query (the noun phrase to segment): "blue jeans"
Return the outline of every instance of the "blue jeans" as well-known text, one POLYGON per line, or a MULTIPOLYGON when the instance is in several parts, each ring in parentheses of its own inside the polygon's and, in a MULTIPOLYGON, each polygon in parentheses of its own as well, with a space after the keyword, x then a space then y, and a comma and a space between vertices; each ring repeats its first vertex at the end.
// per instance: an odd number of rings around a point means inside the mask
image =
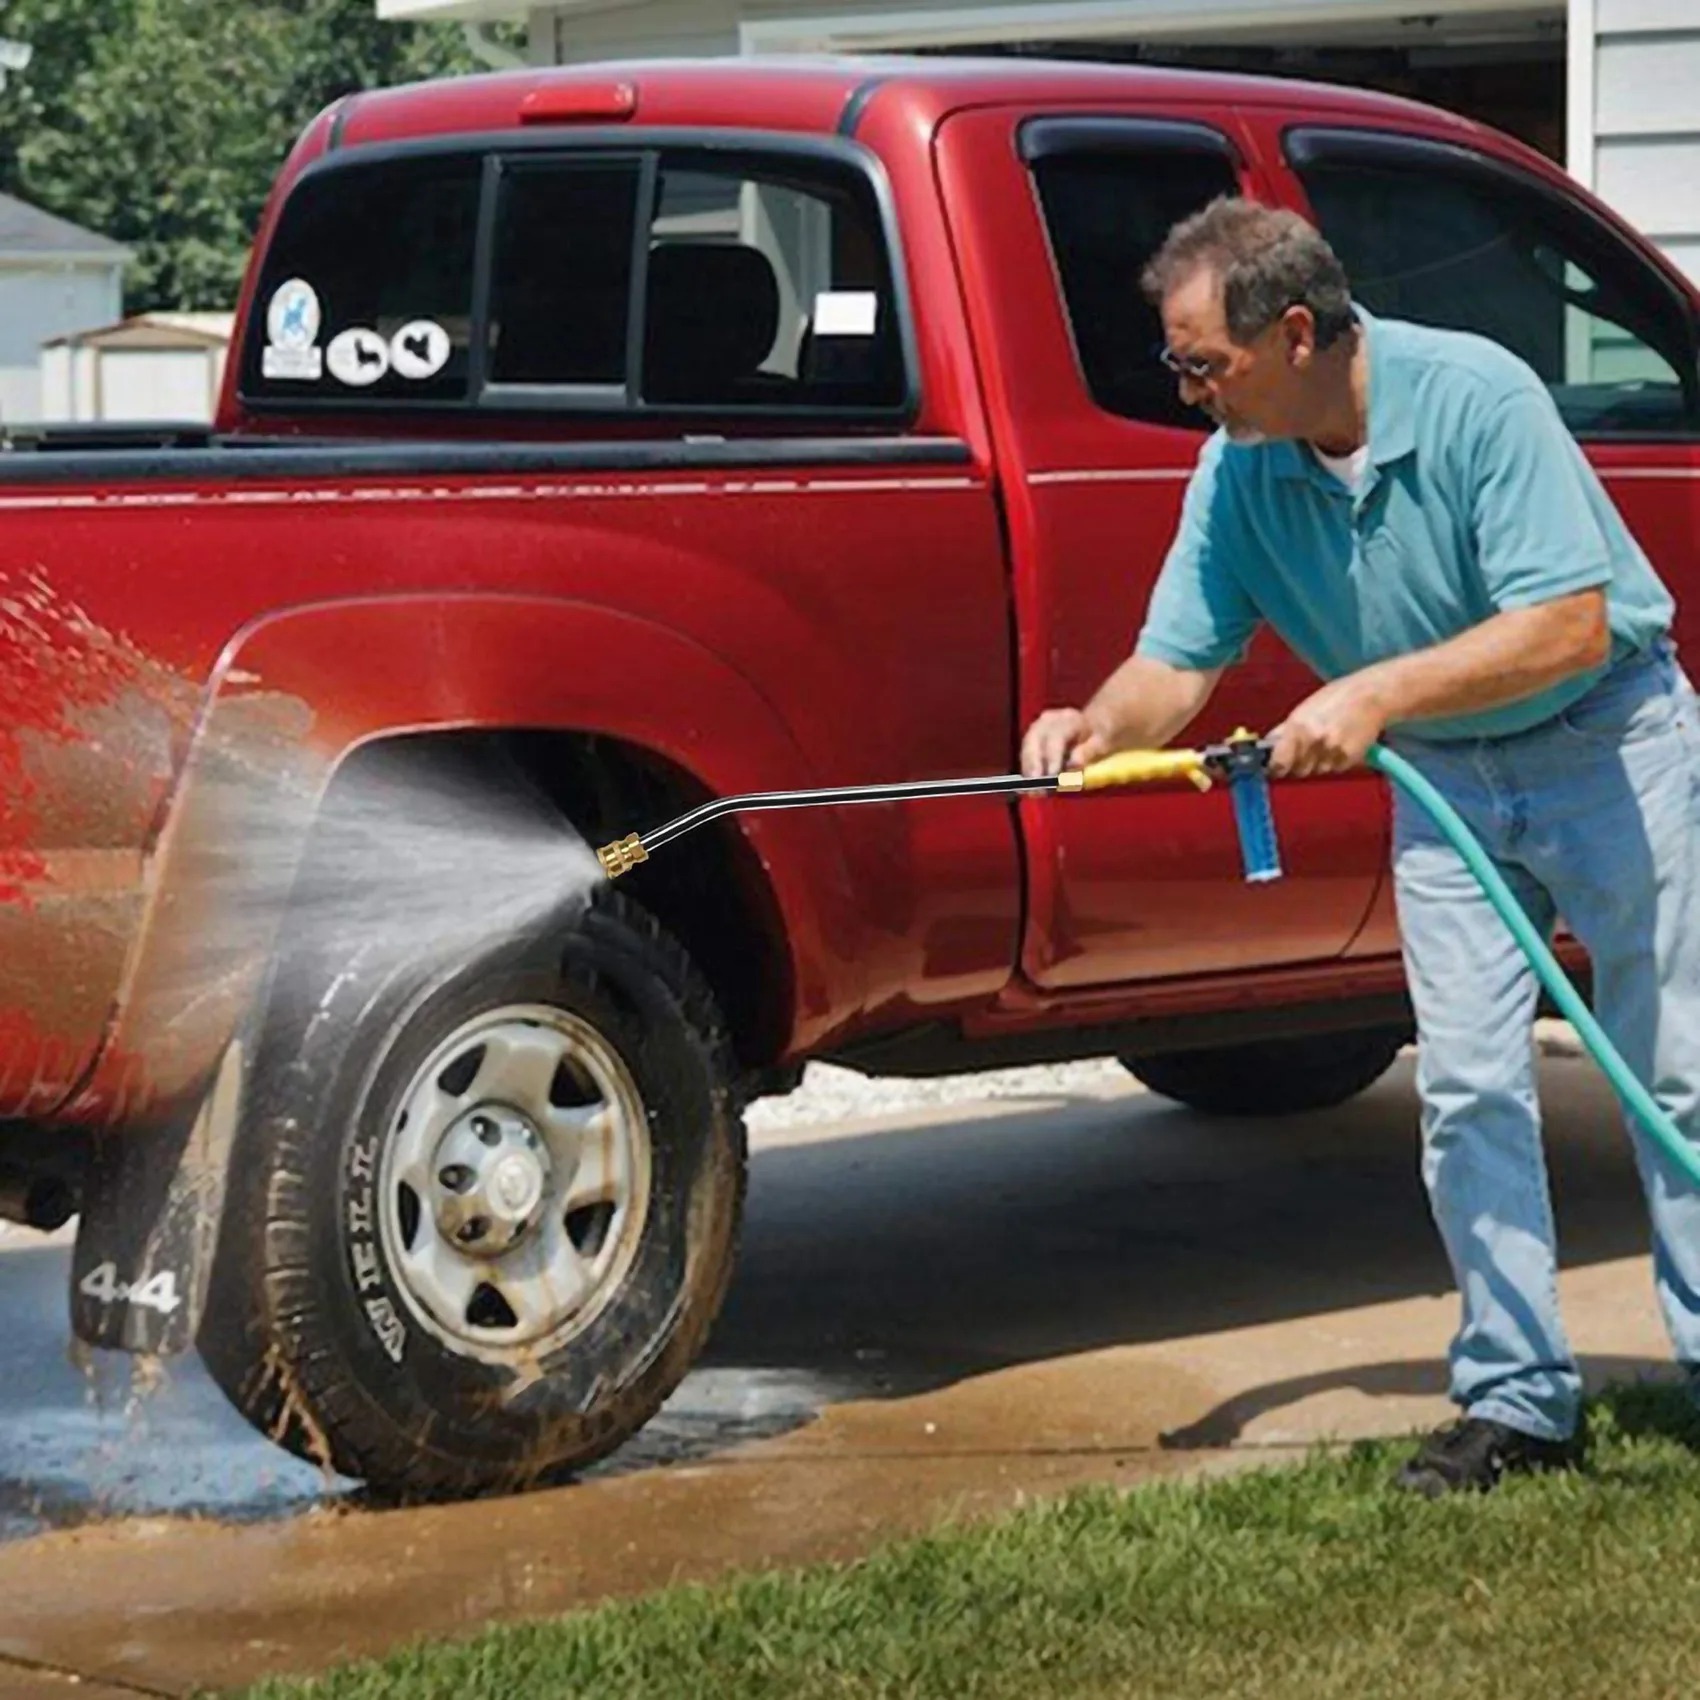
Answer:
MULTIPOLYGON (((1590 953, 1596 1014, 1629 1065, 1689 1138, 1700 1144, 1700 708, 1671 648, 1665 645, 1615 667, 1575 706, 1529 733, 1439 746, 1396 734, 1387 742, 1419 767, 1470 824, 1536 924, 1549 931, 1560 917, 1590 953)), ((1566 1439, 1577 1423, 1582 1388, 1558 1309, 1554 1227, 1540 1136, 1531 1030, 1538 988, 1532 971, 1472 876, 1423 811, 1395 789, 1394 874, 1405 961, 1418 1024, 1424 1180, 1462 1299, 1462 1321, 1450 1353, 1452 1398, 1472 1416, 1494 1419, 1539 1438, 1566 1439)), ((1631 1118, 1628 1125, 1651 1217, 1656 1291, 1679 1363, 1700 1370, 1700 1190, 1678 1174, 1631 1118)))

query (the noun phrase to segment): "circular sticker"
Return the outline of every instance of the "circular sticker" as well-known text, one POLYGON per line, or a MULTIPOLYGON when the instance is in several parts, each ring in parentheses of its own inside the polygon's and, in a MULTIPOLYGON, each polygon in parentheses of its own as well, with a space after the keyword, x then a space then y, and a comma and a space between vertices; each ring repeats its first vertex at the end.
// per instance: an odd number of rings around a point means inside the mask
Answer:
POLYGON ((355 387, 366 387, 380 380, 389 369, 389 344, 376 331, 366 327, 352 327, 342 332, 331 341, 326 351, 326 360, 332 375, 343 384, 355 387))
POLYGON ((439 324, 429 319, 418 319, 403 325, 395 334, 390 343, 389 356, 394 370, 400 377, 411 380, 424 380, 436 375, 447 364, 451 350, 451 342, 448 332, 439 324))
POLYGON ((271 298, 267 312, 268 339, 273 346, 293 350, 305 350, 317 342, 321 324, 321 311, 319 299, 313 287, 303 279, 293 278, 280 285, 271 298))

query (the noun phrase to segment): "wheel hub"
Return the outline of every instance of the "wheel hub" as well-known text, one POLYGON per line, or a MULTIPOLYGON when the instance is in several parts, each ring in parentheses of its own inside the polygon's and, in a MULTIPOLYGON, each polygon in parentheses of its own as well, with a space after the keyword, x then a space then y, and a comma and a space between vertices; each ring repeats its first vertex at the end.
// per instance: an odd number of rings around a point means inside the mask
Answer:
POLYGON ((532 1372, 538 1357, 588 1324, 619 1289, 640 1247, 648 1216, 651 1170, 648 1112, 626 1065, 610 1041, 584 1018, 551 1004, 507 1004, 472 1015, 444 1037, 399 1094, 378 1178, 378 1228, 402 1300, 413 1320, 456 1354, 532 1372))
POLYGON ((483 1104, 454 1121, 442 1136, 432 1167, 431 1201, 437 1228, 443 1239, 468 1256, 495 1260, 513 1249, 536 1227, 549 1186, 551 1170, 548 1151, 535 1126, 520 1112, 508 1106, 483 1104))

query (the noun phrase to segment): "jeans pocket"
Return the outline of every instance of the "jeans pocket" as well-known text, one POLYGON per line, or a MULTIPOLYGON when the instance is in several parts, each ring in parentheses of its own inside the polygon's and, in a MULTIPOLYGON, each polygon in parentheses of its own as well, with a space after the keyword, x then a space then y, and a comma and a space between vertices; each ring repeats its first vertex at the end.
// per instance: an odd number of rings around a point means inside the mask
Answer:
POLYGON ((1649 668, 1621 681, 1608 677, 1557 716, 1554 723, 1567 735, 1586 745, 1602 748, 1623 747, 1666 732, 1677 726, 1679 709, 1675 678, 1663 668, 1649 668))

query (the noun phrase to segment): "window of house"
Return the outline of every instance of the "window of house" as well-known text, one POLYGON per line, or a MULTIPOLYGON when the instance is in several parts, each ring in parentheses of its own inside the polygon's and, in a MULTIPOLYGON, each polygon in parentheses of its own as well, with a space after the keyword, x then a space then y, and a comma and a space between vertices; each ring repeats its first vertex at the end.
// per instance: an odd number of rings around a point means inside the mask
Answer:
POLYGON ((1700 435, 1700 382, 1694 321, 1684 302, 1642 258, 1581 209, 1567 207, 1551 192, 1506 170, 1457 158, 1459 150, 1414 146, 1407 159, 1390 158, 1385 140, 1360 159, 1338 140, 1315 147, 1301 131, 1287 143, 1321 227, 1346 268, 1355 295, 1372 313, 1483 334, 1516 352, 1546 381, 1571 431, 1581 436, 1700 435))
POLYGON ((1139 147, 1138 126, 1129 124, 1122 143, 1058 148, 1030 162, 1081 372, 1094 403, 1110 412, 1146 423, 1208 429, 1206 416, 1181 402, 1176 381, 1156 357, 1164 338, 1160 318, 1141 291, 1141 274, 1173 226, 1217 197, 1239 192, 1232 161, 1221 148, 1139 147))

